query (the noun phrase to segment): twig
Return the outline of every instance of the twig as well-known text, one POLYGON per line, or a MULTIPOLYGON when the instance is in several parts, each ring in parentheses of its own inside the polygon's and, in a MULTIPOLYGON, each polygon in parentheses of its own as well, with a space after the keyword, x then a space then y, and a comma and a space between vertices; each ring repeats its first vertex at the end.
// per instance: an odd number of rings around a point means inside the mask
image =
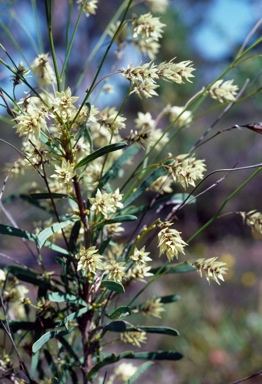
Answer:
POLYGON ((253 378, 258 376, 262 376, 262 370, 260 370, 260 371, 242 379, 229 383, 232 384, 238 384, 253 378))

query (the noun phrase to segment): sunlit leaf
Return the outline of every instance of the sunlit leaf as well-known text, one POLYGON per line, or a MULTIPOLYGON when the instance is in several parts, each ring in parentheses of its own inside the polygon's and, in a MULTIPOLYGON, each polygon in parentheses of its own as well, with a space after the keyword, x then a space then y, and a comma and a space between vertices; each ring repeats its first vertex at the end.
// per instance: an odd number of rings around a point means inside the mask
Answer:
POLYGON ((119 293, 123 294, 125 291, 124 286, 120 283, 113 281, 107 280, 103 280, 101 286, 101 287, 105 287, 109 290, 119 293))
POLYGON ((75 165, 74 169, 77 169, 88 164, 89 163, 102 156, 112 152, 115 151, 119 150, 127 146, 128 144, 125 142, 120 142, 118 143, 110 144, 103 147, 93 152, 80 161, 79 163, 75 165))
POLYGON ((112 319, 120 317, 122 315, 127 314, 131 315, 132 313, 130 308, 126 306, 122 306, 117 308, 109 315, 107 316, 111 319, 112 319))
POLYGON ((36 237, 37 239, 39 249, 40 248, 44 245, 47 239, 55 233, 66 227, 70 225, 72 225, 72 220, 67 220, 60 223, 56 223, 40 232, 36 237))

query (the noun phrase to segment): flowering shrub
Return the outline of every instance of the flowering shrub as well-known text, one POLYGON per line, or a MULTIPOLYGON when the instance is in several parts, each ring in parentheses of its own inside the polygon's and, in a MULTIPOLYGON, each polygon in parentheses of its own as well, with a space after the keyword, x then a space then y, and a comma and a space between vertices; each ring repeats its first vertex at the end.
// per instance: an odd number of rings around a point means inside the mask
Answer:
MULTIPOLYGON (((165 326, 145 326, 137 323, 136 314, 161 319, 166 304, 178 300, 176 295, 159 297, 156 291, 143 302, 142 295, 155 280, 169 273, 196 271, 219 284, 227 270, 225 263, 213 258, 187 261, 186 250, 190 242, 199 232, 185 242, 182 233, 175 229, 175 217, 185 205, 196 201, 194 194, 206 173, 206 163, 191 151, 185 154, 164 153, 174 136, 171 131, 177 133, 194 120, 194 112, 208 95, 222 103, 236 101, 238 86, 231 80, 218 79, 195 95, 185 107, 166 105, 155 119, 152 112, 137 111, 137 118, 131 124, 125 116, 125 104, 129 97, 152 98, 158 96, 160 79, 180 86, 194 80, 195 70, 192 60, 180 61, 178 57, 156 65, 157 55, 165 25, 150 12, 164 12, 168 5, 166 1, 149 0, 145 2, 151 11, 141 15, 131 15, 132 0, 128 0, 121 5, 120 19, 110 26, 107 37, 111 39, 91 84, 84 95, 72 90, 67 83, 66 71, 75 34, 66 42, 64 62, 56 55, 52 32, 49 34, 50 52, 42 52, 28 66, 14 61, 3 43, 0 47, 9 60, 0 59, 1 66, 8 71, 13 80, 13 96, 1 89, 0 95, 11 124, 22 141, 20 150, 1 139, 2 145, 9 145, 19 153, 17 161, 6 170, 8 177, 31 170, 37 175, 39 183, 33 182, 29 189, 26 200, 37 210, 42 210, 49 218, 37 223, 31 232, 16 226, 12 220, 8 225, 0 224, 1 235, 18 237, 25 242, 37 261, 39 267, 34 269, 19 263, 9 264, 0 271, 1 302, 3 311, 1 326, 12 343, 18 362, 13 364, 6 351, 2 355, 0 366, 3 376, 15 383, 51 383, 106 382, 105 366, 109 370, 108 383, 113 383, 117 380, 132 383, 156 360, 178 360, 183 357, 179 351, 146 351, 144 347, 149 334, 159 333, 175 337, 179 331, 165 326), (121 51, 131 44, 149 60, 136 66, 134 62, 99 79, 99 75, 114 42, 117 46, 117 59, 121 59, 121 51), (123 77, 130 87, 121 106, 100 107, 92 94, 100 87, 102 92, 111 92, 111 87, 105 81, 111 75, 123 77), (148 360, 138 368, 130 363, 122 363, 113 370, 108 366, 123 359, 148 360), (49 268, 43 255, 47 248, 57 264, 55 271, 49 268), (21 83, 28 88, 24 97, 17 100, 16 91, 21 83), (164 116, 171 120, 167 129, 160 129, 158 124, 164 116), (159 249, 159 260, 149 248, 153 240, 159 249), (128 350, 120 353, 114 343, 128 344, 128 350), (182 194, 176 193, 178 184, 185 191, 191 186, 194 190, 182 194), (153 195, 149 204, 144 202, 145 196, 151 196, 149 190, 153 195), (38 289, 30 292, 23 282, 38 289), (161 212, 167 205, 170 209, 168 215, 161 212), (50 369, 50 376, 45 374, 46 363, 50 369), (136 352, 131 346, 142 348, 142 352, 136 352), (150 217, 144 217, 147 212, 151 213, 150 217)), ((98 0, 79 0, 71 7, 79 19, 85 13, 87 24, 100 8, 98 0)), ((261 214, 254 211, 241 215, 252 228, 261 231, 261 214)), ((52 31, 52 2, 46 1, 47 31, 52 31)), ((247 52, 245 51, 235 59, 235 66, 247 52)))

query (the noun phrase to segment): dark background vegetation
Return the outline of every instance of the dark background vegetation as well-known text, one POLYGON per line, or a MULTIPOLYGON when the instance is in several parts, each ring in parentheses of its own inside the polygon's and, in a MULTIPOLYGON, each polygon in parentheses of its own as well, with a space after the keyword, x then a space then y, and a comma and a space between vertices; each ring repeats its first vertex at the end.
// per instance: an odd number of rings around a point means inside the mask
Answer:
MULTIPOLYGON (((187 259, 216 256, 228 263, 229 270, 225 282, 220 287, 214 283, 209 286, 207 282, 195 275, 170 275, 165 281, 160 281, 155 289, 164 294, 178 293, 182 301, 168 306, 163 322, 178 329, 182 335, 175 340, 175 348, 186 356, 183 360, 173 364, 167 363, 157 364, 154 378, 143 377, 143 382, 190 384, 227 383, 261 370, 262 312, 262 254, 261 239, 254 237, 248 228, 243 225, 241 216, 230 214, 217 220, 194 240, 187 252, 187 259)), ((214 80, 231 62, 249 32, 258 20, 255 10, 260 8, 259 1, 239 1, 239 15, 231 14, 232 25, 235 17, 242 19, 242 28, 232 36, 232 26, 230 22, 226 31, 210 17, 210 13, 218 1, 172 0, 168 13, 161 16, 161 21, 167 25, 158 62, 177 57, 177 61, 192 60, 196 69, 193 84, 182 85, 164 84, 160 91, 161 97, 153 100, 141 100, 133 94, 123 112, 128 118, 128 128, 132 129, 136 111, 159 113, 166 104, 183 106, 194 94, 214 80), (216 55, 208 55, 208 47, 212 42, 208 35, 200 31, 208 29, 219 36, 229 46, 216 55), (250 14, 240 14, 242 2, 250 9, 250 14)), ((246 130, 233 130, 220 135, 196 150, 197 157, 206 159, 208 172, 219 169, 245 166, 261 162, 262 135, 246 130)), ((214 215, 227 196, 237 187, 242 184, 252 171, 245 170, 232 173, 222 182, 198 199, 197 204, 188 206, 179 215, 177 224, 185 240, 214 215)), ((22 48, 25 57, 21 57, 2 28, 0 34, 1 42, 16 62, 32 62, 36 54, 31 47, 25 32, 31 33, 35 41, 33 17, 29 0, 2 1, 0 5, 0 20, 22 48), (13 2, 20 26, 8 13, 13 2)), ((221 119, 212 132, 232 126, 261 120, 261 93, 255 94, 261 87, 262 81, 258 75, 261 68, 261 57, 257 56, 232 70, 226 79, 234 78, 234 82, 241 88, 247 79, 256 80, 245 94, 254 93, 253 97, 238 103, 221 119)), ((99 5, 99 17, 83 18, 68 72, 68 85, 74 88, 80 70, 120 1, 100 0, 99 5)), ((186 153, 216 119, 225 106, 219 105, 213 100, 207 99, 204 106, 197 113, 200 117, 178 135, 176 141, 169 150, 174 154, 186 153)), ((41 212, 37 213, 18 199, 8 201, 9 195, 23 193, 36 175, 30 171, 21 178, 8 180, 4 195, 7 209, 25 229, 30 229, 30 223, 41 218, 41 212)), ((224 208, 223 213, 256 209, 262 212, 262 178, 259 174, 224 208)), ((54 5, 54 35, 56 50, 63 60, 64 33, 66 20, 67 1, 55 0, 54 5)), ((79 96, 83 96, 107 46, 107 41, 96 56, 84 77, 78 92, 79 96)), ((1 252, 30 261, 26 252, 21 256, 20 242, 1 237, 1 252)), ((8 172, 4 164, 13 162, 18 156, 10 147, 0 143, 1 178, 2 183, 8 172)), ((125 88, 124 82, 118 82, 113 95, 102 100, 100 106, 120 104, 125 88)), ((19 146, 19 141, 10 125, 1 122, 1 138, 19 146)), ((50 52, 44 24, 44 2, 36 1, 44 38, 44 52, 50 52)), ((149 346, 174 349, 174 341, 168 338, 156 339, 151 336, 149 346)), ((4 67, 0 67, 1 87, 11 90, 12 84, 4 67)), ((205 189, 223 175, 217 174, 205 180, 199 191, 205 189)), ((126 49, 122 58, 125 63, 132 61, 134 51, 126 49)), ((115 59, 113 51, 103 73, 109 73, 115 59)), ((227 17, 231 11, 228 3, 217 17, 227 17)), ((19 98, 25 89, 21 86, 16 92, 19 98)), ((250 43, 262 32, 258 28, 250 43)), ((7 223, 5 217, 1 214, 1 223, 7 223)), ((254 383, 262 383, 262 379, 254 378, 254 383)), ((136 9, 146 10, 141 3, 136 9)), ((253 54, 260 53, 261 45, 253 54)), ((8 60, 1 51, 1 58, 8 60)), ((5 264, 7 260, 1 258, 1 263, 5 264)))

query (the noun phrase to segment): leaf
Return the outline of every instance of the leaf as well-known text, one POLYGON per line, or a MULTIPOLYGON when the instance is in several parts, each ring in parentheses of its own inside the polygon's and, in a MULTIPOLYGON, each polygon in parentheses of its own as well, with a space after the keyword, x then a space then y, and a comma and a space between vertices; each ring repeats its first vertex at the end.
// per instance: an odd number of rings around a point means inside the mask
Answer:
POLYGON ((146 371, 153 365, 153 363, 149 361, 142 364, 137 370, 129 379, 126 383, 127 384, 132 384, 146 371))
POLYGON ((166 304, 179 301, 182 298, 178 295, 170 295, 166 296, 160 297, 160 302, 164 304, 166 304))
MULTIPOLYGON (((124 358, 132 359, 155 360, 170 360, 174 361, 179 360, 184 357, 181 353, 172 351, 165 351, 145 352, 141 352, 135 353, 132 351, 128 351, 124 352, 119 355, 112 354, 108 355, 101 361, 92 368, 89 372, 86 379, 88 380, 98 371, 103 367, 107 365, 112 364, 124 358)), ((101 357, 103 356, 102 354, 101 357)))
POLYGON ((123 306, 116 308, 113 312, 113 313, 107 316, 111 319, 112 319, 120 317, 120 316, 126 314, 127 312, 130 316, 132 314, 131 309, 129 307, 125 306, 123 306))
POLYGON ((12 275, 16 276, 19 280, 32 284, 36 286, 40 286, 43 288, 47 289, 51 289, 51 285, 48 279, 40 273, 31 269, 18 265, 9 264, 6 268, 12 275))
POLYGON ((82 299, 75 296, 76 295, 67 294, 59 292, 53 292, 47 295, 47 300, 50 300, 51 302, 55 302, 59 303, 64 302, 72 302, 77 305, 78 304, 86 307, 87 305, 87 303, 82 299))
POLYGON ((103 329, 103 336, 107 331, 114 332, 125 332, 126 330, 126 325, 124 321, 121 321, 118 320, 111 322, 105 325, 103 329))
POLYGON ((161 270, 161 274, 167 274, 182 273, 186 273, 196 271, 196 267, 194 267, 186 263, 185 264, 171 265, 163 267, 161 267, 153 268, 153 269, 149 271, 155 275, 161 270))
POLYGON ((123 216, 118 216, 109 220, 106 220, 101 222, 96 225, 96 229, 97 228, 101 226, 108 225, 113 223, 117 223, 128 222, 137 220, 137 217, 133 215, 127 215, 123 216))
POLYGON ((159 167, 148 176, 144 181, 135 191, 135 192, 130 195, 124 203, 124 207, 126 207, 132 202, 140 196, 153 182, 161 176, 165 174, 167 172, 164 167, 159 167))
POLYGON ((38 246, 40 249, 44 245, 47 238, 51 236, 55 233, 73 223, 72 220, 67 220, 60 223, 56 223, 40 232, 36 237, 37 239, 38 246))
MULTIPOLYGON (((21 229, 6 225, 0 224, 0 234, 22 238, 27 239, 36 243, 37 245, 38 239, 37 241, 37 236, 26 231, 21 229)), ((68 251, 50 242, 45 242, 45 246, 52 249, 53 250, 63 254, 68 255, 68 251)))
POLYGON ((103 280, 101 286, 101 287, 105 287, 109 290, 119 293, 123 294, 125 291, 124 286, 120 283, 113 281, 107 280, 103 280))
POLYGON ((100 157, 104 155, 121 149, 127 146, 128 144, 125 142, 117 142, 119 143, 110 144, 103 147, 93 152, 80 161, 79 163, 75 165, 74 170, 86 165, 91 162, 100 157))
POLYGON ((63 329, 55 330, 46 332, 43 336, 42 336, 34 343, 32 347, 32 351, 33 353, 37 353, 42 347, 45 343, 47 343, 50 339, 54 338, 58 335, 62 333, 65 335, 66 334, 70 332, 64 328, 63 329))
POLYGON ((43 335, 33 344, 32 349, 33 353, 35 353, 39 351, 45 343, 46 343, 51 339, 56 337, 59 335, 63 336, 67 334, 71 331, 72 331, 74 327, 69 327, 69 322, 71 322, 77 318, 81 316, 88 311, 90 307, 86 306, 86 307, 79 310, 73 313, 68 316, 58 325, 57 329, 50 331, 47 332, 43 335))
POLYGON ((69 242, 69 249, 72 253, 75 249, 76 245, 80 230, 81 226, 81 221, 79 220, 75 221, 75 222, 71 231, 69 242))
MULTIPOLYGON (((183 356, 181 353, 173 351, 156 351, 154 352, 141 352, 135 353, 131 352, 129 356, 127 353, 125 357, 124 355, 124 358, 152 360, 170 360, 174 361, 179 360, 183 358, 183 356)), ((124 353, 120 355, 120 356, 124 354, 124 353)))
POLYGON ((135 145, 130 145, 124 152, 114 163, 112 166, 105 174, 102 178, 99 184, 98 188, 101 189, 108 181, 117 177, 118 177, 118 173, 119 171, 123 166, 128 161, 139 152, 139 147, 135 145))
POLYGON ((126 328, 126 332, 136 332, 139 330, 140 330, 147 333, 152 333, 163 334, 171 336, 179 336, 179 332, 175 329, 169 327, 165 327, 157 326, 159 327, 149 326, 139 326, 135 328, 132 327, 126 328))
MULTIPOLYGON (((51 197, 49 193, 33 193, 29 196, 33 199, 38 200, 51 199, 51 197)), ((66 194, 58 193, 52 193, 52 198, 55 199, 66 198, 64 199, 70 198, 70 196, 66 194)))

